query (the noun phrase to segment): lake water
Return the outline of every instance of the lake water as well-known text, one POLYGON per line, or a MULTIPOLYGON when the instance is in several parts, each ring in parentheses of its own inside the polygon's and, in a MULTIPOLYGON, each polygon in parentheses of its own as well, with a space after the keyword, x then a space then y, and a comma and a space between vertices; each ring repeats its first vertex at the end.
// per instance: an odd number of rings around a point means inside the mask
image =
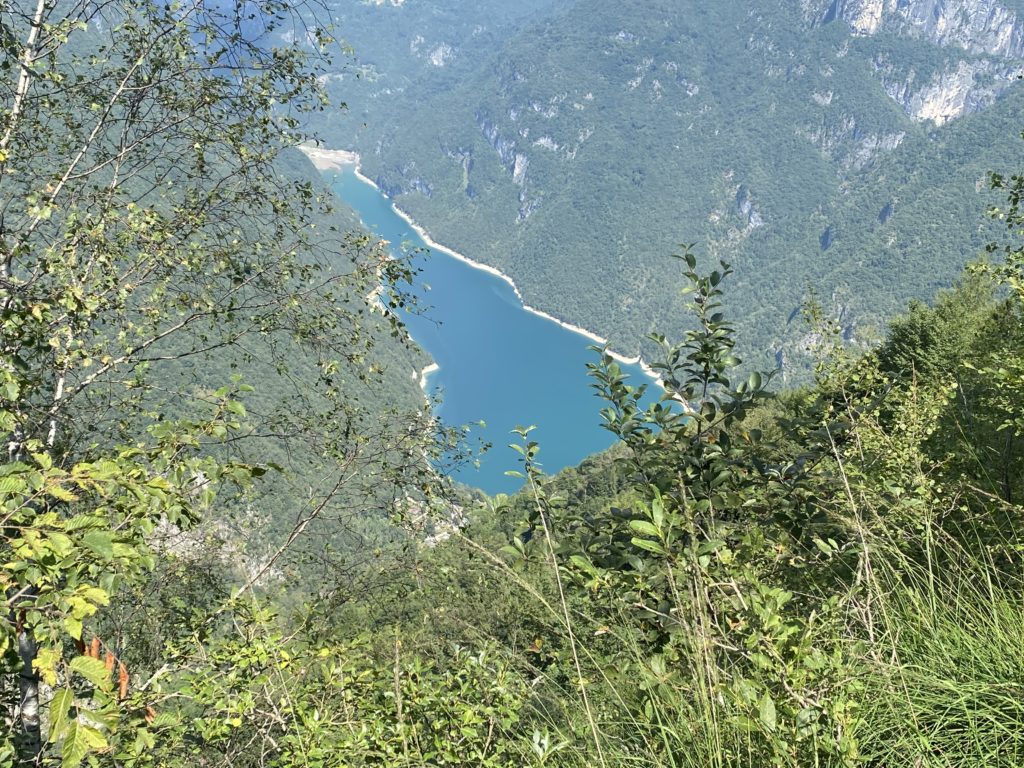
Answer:
MULTIPOLYGON (((453 474, 459 481, 491 493, 518 491, 523 480, 505 475, 506 471, 521 468, 517 453, 506 446, 519 439, 510 432, 517 426, 536 426, 530 437, 540 443, 539 463, 549 475, 611 445, 615 437, 601 426, 599 411, 603 404, 591 387, 585 364, 598 361, 598 354, 587 348, 595 342, 525 309, 508 281, 437 250, 426 256, 417 256, 413 263, 420 271, 414 292, 421 306, 428 307, 426 315, 408 314, 404 318, 411 336, 440 366, 427 380, 427 392, 441 391, 444 401, 435 414, 446 424, 454 426, 483 421, 485 426, 472 428, 471 439, 485 440, 494 446, 480 459, 480 467, 464 466, 453 474)), ((389 199, 356 175, 351 168, 329 177, 338 196, 357 212, 365 225, 379 237, 390 242, 393 249, 427 248, 423 240, 394 210, 389 199)), ((622 365, 635 384, 653 381, 638 365, 622 365)))

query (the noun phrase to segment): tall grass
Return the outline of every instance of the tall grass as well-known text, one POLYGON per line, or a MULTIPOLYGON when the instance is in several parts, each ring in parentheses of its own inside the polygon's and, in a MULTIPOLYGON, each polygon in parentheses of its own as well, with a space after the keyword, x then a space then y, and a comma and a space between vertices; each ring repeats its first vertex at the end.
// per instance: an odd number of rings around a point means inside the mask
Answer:
POLYGON ((858 735, 865 762, 880 766, 1024 766, 1024 601, 1021 590, 1021 573, 1005 572, 988 559, 968 552, 953 539, 941 539, 924 565, 895 557, 883 558, 872 597, 881 632, 874 643, 863 648, 859 661, 865 673, 865 686, 858 735))
MULTIPOLYGON (((959 538, 934 533, 925 557, 915 559, 900 552, 906 534, 886 533, 894 538, 864 542, 873 549, 872 579, 856 588, 837 580, 835 590, 844 600, 835 620, 821 625, 828 636, 816 638, 821 645, 839 649, 846 678, 825 694, 850 700, 850 729, 858 748, 855 755, 837 756, 835 749, 805 743, 791 750, 770 742, 786 738, 753 725, 726 692, 733 675, 729 653, 697 641, 678 644, 669 669, 631 632, 616 633, 619 645, 615 656, 626 673, 608 676, 606 650, 587 647, 596 620, 587 616, 584 602, 571 615, 579 655, 592 682, 589 707, 563 700, 566 722, 549 722, 546 726, 572 745, 545 765, 595 765, 594 740, 598 739, 606 765, 666 768, 760 768, 764 766, 876 766, 880 768, 943 768, 983 766, 1024 766, 1024 600, 1021 574, 967 549, 959 538), (573 740, 573 732, 590 737, 573 740)), ((692 620, 707 609, 694 590, 683 590, 673 611, 692 620)), ((622 623, 630 621, 624 605, 622 623)))

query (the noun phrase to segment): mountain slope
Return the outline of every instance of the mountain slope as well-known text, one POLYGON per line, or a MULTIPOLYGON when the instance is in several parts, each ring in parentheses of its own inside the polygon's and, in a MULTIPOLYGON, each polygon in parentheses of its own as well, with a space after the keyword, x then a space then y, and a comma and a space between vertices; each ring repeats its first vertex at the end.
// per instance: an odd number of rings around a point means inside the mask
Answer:
POLYGON ((991 201, 984 182, 986 171, 1015 165, 1024 155, 1015 143, 1021 26, 1013 10, 988 1, 868 0, 745 3, 579 0, 554 7, 529 23, 517 22, 498 50, 464 55, 460 67, 430 67, 429 77, 410 75, 402 93, 382 93, 361 112, 365 128, 335 123, 325 130, 331 142, 360 149, 367 172, 437 237, 513 275, 532 304, 606 335, 623 351, 636 351, 649 330, 676 332, 678 278, 668 255, 679 242, 699 241, 702 252, 732 261, 738 273, 729 298, 739 312, 748 352, 767 352, 789 370, 800 370, 807 331, 791 319, 812 286, 852 340, 869 340, 879 321, 913 297, 925 297, 949 282, 990 237, 982 216, 991 201))

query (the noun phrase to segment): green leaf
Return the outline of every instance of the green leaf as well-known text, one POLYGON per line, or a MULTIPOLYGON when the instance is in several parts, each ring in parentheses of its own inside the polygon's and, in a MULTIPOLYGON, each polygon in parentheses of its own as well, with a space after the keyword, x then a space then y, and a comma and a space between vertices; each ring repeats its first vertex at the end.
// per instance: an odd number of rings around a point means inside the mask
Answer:
POLYGON ((92 723, 96 726, 102 729, 112 730, 116 727, 119 717, 119 711, 116 709, 91 710, 83 708, 78 713, 80 717, 92 723))
POLYGON ((776 707, 770 695, 766 691, 761 700, 759 706, 759 718, 765 727, 770 731, 774 731, 776 727, 776 707))
POLYGON ((57 556, 63 558, 70 554, 74 548, 74 544, 71 538, 63 533, 55 532, 51 532, 47 536, 50 547, 57 556))
POLYGON ((504 546, 499 549, 499 553, 518 559, 523 559, 524 554, 520 543, 519 546, 509 544, 504 546))
POLYGON ((69 728, 61 750, 62 758, 62 768, 76 768, 84 758, 88 751, 88 744, 82 731, 82 726, 76 722, 72 721, 69 728))
POLYGON ((43 470, 50 470, 53 465, 52 458, 46 453, 31 453, 32 457, 43 470))
POLYGON ((73 493, 59 484, 48 485, 47 491, 49 495, 61 501, 70 502, 76 501, 78 497, 73 493))
POLYGON ((632 544, 637 547, 660 555, 665 555, 667 554, 664 548, 657 542, 645 539, 632 538, 632 544))
POLYGON ((660 538, 660 531, 651 523, 644 520, 631 520, 629 525, 632 530, 638 533, 656 538, 660 538))
POLYGON ((595 578, 599 577, 600 573, 588 559, 580 555, 572 555, 569 560, 578 568, 595 578))
POLYGON ((66 531, 70 532, 82 529, 103 527, 106 523, 102 518, 91 515, 76 515, 65 522, 64 527, 66 531))
POLYGON ((8 477, 0 477, 0 494, 4 495, 17 493, 20 494, 25 492, 25 484, 24 480, 18 477, 8 477))
POLYGON ((63 688, 55 692, 51 700, 49 712, 50 725, 49 732, 49 741, 55 742, 62 738, 67 728, 69 721, 69 712, 74 704, 74 694, 70 688, 63 688))
POLYGON ((47 685, 56 686, 57 680, 57 665, 60 659, 60 654, 55 648, 40 648, 33 663, 33 668, 47 685))
POLYGON ((110 601, 108 593, 104 590, 100 588, 91 586, 87 586, 79 590, 83 597, 90 602, 96 605, 104 606, 109 605, 110 601))
POLYGON ((819 538, 814 538, 813 543, 821 552, 827 555, 831 555, 834 551, 832 547, 826 542, 819 538))
POLYGON ((664 503, 662 498, 659 493, 654 499, 651 505, 651 514, 654 524, 659 528, 663 525, 664 517, 664 503))
POLYGON ((90 750, 102 749, 107 746, 107 742, 103 735, 95 729, 75 721, 70 721, 62 748, 62 768, 77 768, 90 750))
POLYGON ((106 560, 111 560, 114 554, 113 543, 113 535, 108 531, 93 530, 88 532, 83 536, 82 540, 85 545, 96 554, 106 560))
POLYGON ((106 691, 110 690, 112 686, 111 674, 106 668, 105 664, 101 660, 83 656, 78 656, 73 659, 70 664, 70 668, 84 677, 96 687, 106 691))

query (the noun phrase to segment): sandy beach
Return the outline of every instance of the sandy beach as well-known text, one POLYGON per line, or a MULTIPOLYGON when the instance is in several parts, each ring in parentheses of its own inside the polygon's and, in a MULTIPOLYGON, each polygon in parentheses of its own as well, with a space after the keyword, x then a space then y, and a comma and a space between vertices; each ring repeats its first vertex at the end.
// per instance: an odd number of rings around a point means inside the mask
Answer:
MULTIPOLYGON (((526 311, 552 322, 601 346, 607 345, 607 339, 585 328, 565 321, 526 303, 520 290, 512 278, 494 267, 474 260, 432 239, 430 235, 404 211, 391 201, 392 208, 416 233, 430 249, 442 252, 476 269, 482 270, 503 280, 510 286, 526 311)), ((300 148, 319 170, 338 170, 345 165, 354 165, 356 177, 380 191, 376 183, 361 172, 359 153, 342 150, 332 150, 315 147, 301 146, 300 148)), ((640 356, 628 357, 609 349, 608 354, 621 364, 638 365, 660 388, 664 386, 658 375, 640 356)), ((421 376, 421 387, 425 387, 426 377, 438 368, 435 364, 430 371, 421 376)))

